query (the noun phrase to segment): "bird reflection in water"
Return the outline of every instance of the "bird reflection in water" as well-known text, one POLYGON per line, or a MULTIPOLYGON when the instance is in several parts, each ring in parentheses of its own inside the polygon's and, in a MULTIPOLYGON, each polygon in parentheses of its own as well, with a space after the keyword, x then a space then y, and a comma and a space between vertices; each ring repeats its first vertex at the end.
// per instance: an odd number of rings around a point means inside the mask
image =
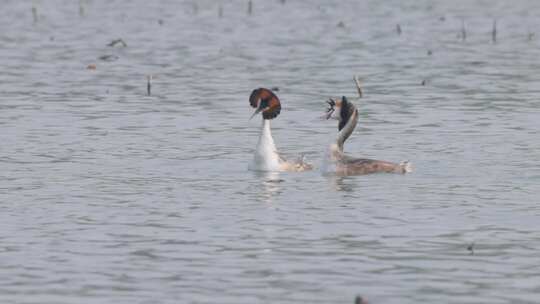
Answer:
POLYGON ((353 192, 354 190, 354 185, 350 183, 351 177, 335 175, 328 175, 328 179, 332 188, 336 191, 353 192))
POLYGON ((260 189, 259 196, 260 199, 268 203, 272 203, 273 199, 281 194, 281 183, 285 181, 280 177, 280 172, 266 171, 255 171, 254 174, 256 178, 260 180, 261 186, 258 188, 260 189))

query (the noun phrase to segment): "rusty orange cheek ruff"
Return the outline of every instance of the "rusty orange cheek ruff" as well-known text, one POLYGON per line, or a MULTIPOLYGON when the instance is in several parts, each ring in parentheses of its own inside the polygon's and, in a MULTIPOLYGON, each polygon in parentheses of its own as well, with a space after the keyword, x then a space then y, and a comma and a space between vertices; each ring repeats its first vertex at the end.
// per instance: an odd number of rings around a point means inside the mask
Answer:
POLYGON ((264 88, 260 88, 253 90, 249 99, 251 107, 255 108, 262 113, 264 119, 271 119, 275 118, 280 114, 281 108, 281 104, 279 99, 271 90, 264 88))

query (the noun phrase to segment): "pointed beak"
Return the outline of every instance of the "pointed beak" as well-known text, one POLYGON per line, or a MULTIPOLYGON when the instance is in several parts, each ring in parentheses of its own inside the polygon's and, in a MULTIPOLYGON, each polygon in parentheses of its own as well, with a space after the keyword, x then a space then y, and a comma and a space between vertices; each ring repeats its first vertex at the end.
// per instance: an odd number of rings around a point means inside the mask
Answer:
POLYGON ((251 116, 249 120, 250 120, 255 116, 261 112, 263 110, 260 108, 258 108, 251 116))
POLYGON ((332 110, 328 112, 323 116, 327 119, 326 120, 330 119, 331 116, 334 111, 335 110, 332 110))

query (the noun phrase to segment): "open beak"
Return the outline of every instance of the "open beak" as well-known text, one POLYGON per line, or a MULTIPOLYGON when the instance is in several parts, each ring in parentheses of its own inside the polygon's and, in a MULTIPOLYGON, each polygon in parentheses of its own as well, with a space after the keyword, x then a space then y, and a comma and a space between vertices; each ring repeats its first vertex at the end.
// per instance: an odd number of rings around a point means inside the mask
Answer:
POLYGON ((330 119, 335 110, 335 107, 336 103, 331 97, 327 102, 329 106, 329 107, 327 111, 323 117, 325 117, 327 120, 330 119))
POLYGON ((322 117, 325 117, 327 120, 330 119, 331 115, 332 115, 334 111, 333 109, 329 111, 322 117))

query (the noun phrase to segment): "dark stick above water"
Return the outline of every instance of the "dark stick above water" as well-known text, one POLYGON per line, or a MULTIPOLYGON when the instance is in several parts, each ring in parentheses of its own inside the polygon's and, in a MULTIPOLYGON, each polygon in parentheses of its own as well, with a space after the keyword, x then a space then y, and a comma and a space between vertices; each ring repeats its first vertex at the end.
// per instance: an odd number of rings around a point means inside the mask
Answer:
POLYGON ((147 95, 150 96, 151 94, 151 89, 152 79, 152 75, 148 75, 147 78, 147 95))
POLYGON ((84 10, 83 0, 79 0, 79 15, 80 17, 84 17, 85 15, 85 8, 84 10))
POLYGON ((465 41, 467 36, 465 25, 464 19, 462 19, 462 23, 461 34, 462 41, 465 41))
POLYGON ((497 39, 496 37, 497 35, 497 21, 495 18, 493 22, 492 33, 492 42, 495 43, 496 43, 497 39))
POLYGON ((362 98, 363 97, 363 93, 360 82, 357 76, 354 76, 353 78, 356 86, 359 97, 360 98, 362 98))
POLYGON ((36 23, 38 22, 38 18, 37 9, 34 5, 32 8, 33 22, 36 23))

